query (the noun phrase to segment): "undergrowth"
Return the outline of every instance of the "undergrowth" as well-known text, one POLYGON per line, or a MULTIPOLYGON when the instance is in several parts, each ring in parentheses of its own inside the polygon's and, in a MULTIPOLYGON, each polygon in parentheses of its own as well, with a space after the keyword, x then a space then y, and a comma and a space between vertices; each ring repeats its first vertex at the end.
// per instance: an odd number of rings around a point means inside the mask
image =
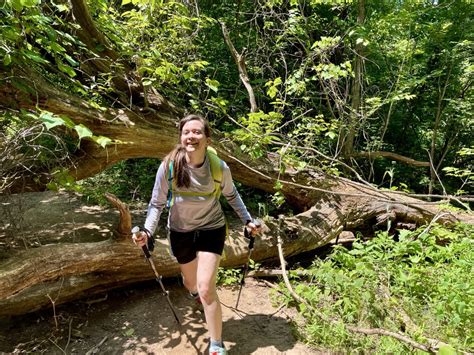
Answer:
MULTIPOLYGON (((236 285, 240 283, 242 279, 243 273, 243 268, 225 268, 219 267, 216 281, 217 285, 223 285, 225 286, 236 285)), ((261 265, 260 263, 256 263, 254 260, 250 259, 248 262, 248 271, 257 270, 261 265)))
MULTIPOLYGON (((298 304, 298 309, 306 321, 301 333, 307 342, 330 349, 382 353, 405 353, 415 351, 410 346, 387 336, 368 336, 349 332, 345 325, 369 328, 381 328, 402 334, 420 343, 428 343, 428 338, 436 339, 448 344, 441 347, 440 353, 449 354, 456 353, 454 349, 472 352, 474 348, 474 253, 474 226, 465 224, 457 224, 450 227, 435 225, 414 231, 400 230, 395 238, 382 231, 369 241, 357 240, 350 249, 337 245, 331 254, 323 260, 317 258, 311 266, 298 274, 290 272, 291 282, 296 293, 310 305, 298 304), (337 322, 325 322, 310 310, 315 308, 327 318, 340 320, 337 322)), ((288 291, 284 289, 284 300, 289 305, 295 304, 288 291)))

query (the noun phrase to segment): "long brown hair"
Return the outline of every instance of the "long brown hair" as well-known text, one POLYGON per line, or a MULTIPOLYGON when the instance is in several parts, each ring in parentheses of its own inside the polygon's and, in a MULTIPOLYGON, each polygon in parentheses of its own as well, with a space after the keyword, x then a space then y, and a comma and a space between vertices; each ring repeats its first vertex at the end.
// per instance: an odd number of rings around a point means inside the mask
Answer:
POLYGON ((199 115, 195 114, 189 114, 180 120, 179 125, 179 142, 171 152, 166 156, 164 160, 165 164, 169 167, 171 161, 173 161, 173 179, 176 183, 176 187, 185 187, 189 188, 190 184, 190 176, 189 167, 186 161, 186 151, 185 147, 181 143, 181 137, 183 128, 185 124, 191 121, 196 120, 200 121, 203 125, 204 129, 204 133, 208 139, 211 135, 211 130, 208 121, 203 117, 199 115))

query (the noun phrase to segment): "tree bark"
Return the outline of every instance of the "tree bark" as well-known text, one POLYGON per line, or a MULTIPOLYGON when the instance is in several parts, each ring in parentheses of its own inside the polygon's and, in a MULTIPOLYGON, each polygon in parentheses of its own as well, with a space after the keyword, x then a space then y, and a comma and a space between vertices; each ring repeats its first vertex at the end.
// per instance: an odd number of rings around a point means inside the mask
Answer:
MULTIPOLYGON (((119 224, 118 232, 110 233, 109 239, 96 242, 81 242, 46 245, 36 248, 9 252, 9 258, 0 262, 0 316, 16 315, 31 312, 51 305, 50 299, 54 299, 56 305, 141 281, 154 279, 154 273, 144 262, 141 250, 132 243, 127 232, 131 221, 125 206, 117 203, 121 210, 122 220, 119 224)), ((328 195, 320 198, 311 209, 292 217, 282 217, 278 220, 271 218, 265 220, 262 236, 257 239, 252 258, 258 262, 271 260, 278 257, 277 242, 274 235, 280 234, 284 240, 283 248, 286 256, 290 256, 315 249, 328 243, 344 231, 372 230, 372 227, 386 229, 391 225, 401 222, 419 225, 428 223, 438 212, 433 206, 415 205, 419 201, 409 198, 397 196, 398 202, 386 202, 369 193, 364 197, 345 194, 336 196, 328 195)), ((221 263, 222 267, 239 267, 246 261, 247 251, 247 242, 241 235, 242 226, 238 222, 230 224, 230 235, 225 248, 225 257, 221 263)), ((169 254, 167 240, 164 238, 156 240, 154 259, 159 273, 165 277, 180 275, 178 265, 169 254)), ((460 219, 448 214, 438 219, 438 223, 460 219)), ((350 193, 362 192, 366 187, 359 186, 350 193)), ((463 220, 473 223, 472 216, 462 216, 463 220)), ((92 227, 90 234, 99 233, 92 227)), ((105 219, 99 218, 100 223, 104 223, 105 219)), ((39 233, 48 233, 43 231, 35 231, 39 233)))
POLYGON ((370 159, 374 159, 378 157, 382 157, 387 158, 394 160, 399 161, 405 164, 414 166, 419 167, 429 167, 431 162, 418 161, 408 157, 406 157, 396 153, 384 151, 368 151, 366 152, 354 152, 351 156, 355 158, 366 157, 370 159))
POLYGON ((231 40, 226 26, 224 22, 221 22, 221 26, 224 39, 227 45, 238 68, 239 76, 247 91, 249 96, 250 105, 251 107, 250 112, 254 113, 258 111, 258 108, 254 92, 250 82, 246 67, 245 58, 244 54, 245 50, 240 55, 236 50, 231 40))
MULTIPOLYGON (((351 88, 351 111, 348 120, 347 127, 343 132, 345 133, 343 137, 343 155, 346 159, 350 157, 354 150, 354 144, 361 115, 362 90, 363 80, 363 57, 364 47, 363 43, 357 43, 355 46, 354 73, 354 79, 351 88)), ((357 22, 358 26, 363 26, 365 19, 365 0, 358 0, 358 9, 357 22)))

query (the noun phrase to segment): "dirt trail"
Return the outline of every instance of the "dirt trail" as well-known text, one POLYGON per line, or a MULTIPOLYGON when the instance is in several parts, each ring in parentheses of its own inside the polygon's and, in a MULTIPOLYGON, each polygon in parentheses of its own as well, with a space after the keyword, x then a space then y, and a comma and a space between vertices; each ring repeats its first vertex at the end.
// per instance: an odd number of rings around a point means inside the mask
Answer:
MULTIPOLYGON (((207 333, 204 320, 204 314, 195 307, 194 301, 187 299, 185 290, 175 283, 165 285, 170 291, 172 300, 182 320, 181 330, 177 325, 164 297, 160 292, 157 283, 153 282, 131 288, 113 291, 90 300, 85 300, 57 307, 56 314, 58 329, 56 328, 52 309, 2 322, 0 330, 0 352, 12 353, 83 354, 206 354, 208 350, 207 333)), ((295 340, 291 323, 297 316, 293 310, 273 305, 270 296, 270 289, 263 284, 250 279, 243 290, 239 304, 239 310, 232 309, 236 302, 238 289, 227 287, 219 289, 219 296, 223 305, 223 329, 225 345, 230 354, 322 354, 295 340)))
MULTIPOLYGON (((166 280, 172 300, 183 320, 182 328, 178 328, 156 281, 112 291, 102 295, 95 295, 92 299, 56 306, 56 318, 52 308, 44 311, 7 320, 0 319, 0 353, 75 354, 207 354, 208 344, 203 313, 193 309, 193 301, 187 299, 185 290, 175 279, 166 280)), ((96 206, 87 206, 74 194, 46 192, 11 196, 4 201, 0 197, 0 213, 7 218, 0 221, 0 258, 8 256, 9 248, 35 247, 51 243, 64 242, 92 242, 110 238, 111 232, 118 219, 118 210, 96 206)), ((269 287, 249 278, 239 302, 239 312, 229 308, 235 305, 238 289, 228 287, 219 289, 219 296, 223 306, 223 329, 225 345, 230 354, 313 354, 318 352, 296 341, 291 323, 297 316, 296 311, 272 305, 269 287)), ((146 207, 132 211, 134 224, 142 224, 146 207)))

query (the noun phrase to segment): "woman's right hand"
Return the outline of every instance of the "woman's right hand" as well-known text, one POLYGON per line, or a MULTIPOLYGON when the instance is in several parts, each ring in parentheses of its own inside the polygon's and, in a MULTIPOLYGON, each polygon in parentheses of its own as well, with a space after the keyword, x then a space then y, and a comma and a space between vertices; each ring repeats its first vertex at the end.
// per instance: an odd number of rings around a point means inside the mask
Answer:
POLYGON ((133 242, 141 248, 145 245, 147 245, 147 234, 143 231, 139 231, 137 232, 132 234, 132 238, 133 242))

